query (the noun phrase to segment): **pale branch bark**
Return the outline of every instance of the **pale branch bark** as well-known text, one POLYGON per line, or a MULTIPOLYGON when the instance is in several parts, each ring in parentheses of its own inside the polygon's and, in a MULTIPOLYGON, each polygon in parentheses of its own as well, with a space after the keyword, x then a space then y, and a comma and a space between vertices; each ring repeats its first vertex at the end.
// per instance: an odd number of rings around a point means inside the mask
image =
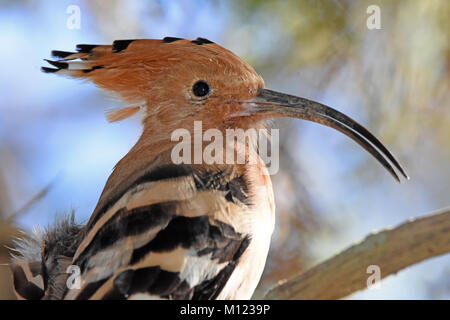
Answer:
POLYGON ((386 277, 423 260, 450 252, 450 207, 423 217, 411 219, 395 228, 391 228, 371 234, 361 241, 301 274, 281 283, 269 291, 264 298, 269 299, 338 299, 343 298, 359 290, 367 288, 367 280, 373 273, 367 273, 367 267, 371 265, 379 266, 382 278, 386 277))

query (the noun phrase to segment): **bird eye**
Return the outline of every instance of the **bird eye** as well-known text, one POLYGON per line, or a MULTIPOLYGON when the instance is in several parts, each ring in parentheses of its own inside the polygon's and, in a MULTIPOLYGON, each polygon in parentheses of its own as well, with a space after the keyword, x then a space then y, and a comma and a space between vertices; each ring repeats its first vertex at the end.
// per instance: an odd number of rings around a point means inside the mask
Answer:
POLYGON ((192 90, 194 94, 198 97, 203 97, 207 95, 210 91, 210 88, 208 84, 204 81, 200 80, 201 81, 197 81, 193 86, 192 90))

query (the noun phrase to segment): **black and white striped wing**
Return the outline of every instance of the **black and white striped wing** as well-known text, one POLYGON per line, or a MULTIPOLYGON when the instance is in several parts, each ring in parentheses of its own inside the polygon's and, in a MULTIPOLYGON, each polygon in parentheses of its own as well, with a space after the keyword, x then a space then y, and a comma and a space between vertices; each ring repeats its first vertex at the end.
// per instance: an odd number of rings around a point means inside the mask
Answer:
POLYGON ((159 167, 142 176, 113 197, 100 209, 87 226, 86 233, 75 255, 73 263, 81 268, 81 288, 68 290, 65 299, 142 299, 146 298, 165 299, 213 299, 218 296, 232 273, 241 256, 251 242, 249 236, 233 227, 239 226, 239 211, 246 210, 247 206, 246 184, 243 177, 226 171, 205 172, 201 173, 188 166, 167 165, 163 167, 159 167))

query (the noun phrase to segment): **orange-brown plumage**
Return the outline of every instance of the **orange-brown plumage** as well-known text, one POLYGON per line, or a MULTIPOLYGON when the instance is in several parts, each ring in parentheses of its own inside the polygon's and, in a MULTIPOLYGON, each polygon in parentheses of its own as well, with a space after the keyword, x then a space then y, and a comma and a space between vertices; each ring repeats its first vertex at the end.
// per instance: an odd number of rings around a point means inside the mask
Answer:
MULTIPOLYGON (((254 69, 230 51, 214 43, 198 44, 194 41, 181 39, 171 42, 154 39, 133 40, 122 51, 115 50, 113 45, 101 45, 91 48, 85 53, 79 53, 65 57, 64 62, 75 58, 87 64, 84 70, 60 70, 66 75, 91 80, 98 86, 109 91, 123 99, 125 103, 133 106, 107 112, 107 118, 113 121, 122 120, 142 109, 143 113, 143 133, 139 140, 126 156, 118 163, 105 188, 105 192, 116 189, 122 180, 143 168, 157 156, 172 148, 178 142, 170 140, 170 135, 174 130, 183 128, 193 132, 193 122, 201 119, 203 132, 213 127, 224 132, 228 128, 241 128, 245 130, 252 127, 263 127, 259 117, 233 117, 233 115, 246 111, 241 101, 246 101, 256 96, 258 88, 264 88, 264 82, 254 69), (199 80, 205 80, 210 84, 212 91, 207 99, 197 99, 192 92, 192 85, 199 80)), ((84 50, 84 44, 78 47, 84 50)))
MULTIPOLYGON (((94 47, 89 52, 70 55, 63 59, 68 62, 74 58, 82 59, 83 69, 67 70, 62 69, 62 73, 71 76, 90 80, 100 87, 120 96, 129 105, 143 105, 145 111, 144 126, 151 127, 155 130, 176 128, 192 119, 203 119, 205 129, 221 127, 226 123, 232 126, 234 121, 227 117, 242 110, 242 105, 236 101, 247 100, 255 96, 259 87, 264 88, 264 81, 251 67, 230 51, 214 43, 198 44, 189 40, 180 40, 169 42, 162 40, 133 40, 125 49, 118 51, 112 45, 94 47), (197 99, 192 95, 192 85, 199 80, 206 80, 213 90, 207 100, 197 99)), ((240 120, 237 126, 242 127, 243 123, 240 120)))
POLYGON ((195 121, 201 121, 201 135, 209 129, 215 129, 225 137, 228 129, 264 129, 264 119, 276 117, 293 117, 317 122, 341 131, 366 149, 399 181, 398 172, 407 177, 400 165, 380 141, 358 123, 336 110, 313 101, 265 89, 263 79, 248 65, 230 51, 202 37, 192 41, 178 38, 165 38, 161 40, 119 40, 110 45, 77 45, 77 53, 52 51, 57 61, 46 60, 57 69, 43 67, 43 71, 89 80, 120 97, 127 105, 122 109, 109 111, 107 116, 110 121, 119 121, 143 110, 143 132, 136 144, 116 165, 86 226, 63 223, 51 230, 42 244, 36 241, 44 253, 40 258, 26 241, 22 243, 21 255, 14 262, 16 291, 22 298, 65 299, 131 299, 150 298, 179 299, 247 299, 251 297, 263 271, 274 226, 274 211, 273 192, 268 170, 252 138, 223 144, 216 152, 223 161, 230 145, 233 152, 246 155, 244 163, 215 163, 189 161, 181 164, 174 161, 171 152, 178 141, 171 139, 173 131, 183 129, 195 136, 195 121), (80 268, 81 288, 67 288, 61 272, 70 263, 80 268), (44 280, 42 289, 36 282, 36 275, 44 280), (71 248, 61 247, 54 243, 72 243, 71 248), (31 264, 38 267, 30 276, 31 264))

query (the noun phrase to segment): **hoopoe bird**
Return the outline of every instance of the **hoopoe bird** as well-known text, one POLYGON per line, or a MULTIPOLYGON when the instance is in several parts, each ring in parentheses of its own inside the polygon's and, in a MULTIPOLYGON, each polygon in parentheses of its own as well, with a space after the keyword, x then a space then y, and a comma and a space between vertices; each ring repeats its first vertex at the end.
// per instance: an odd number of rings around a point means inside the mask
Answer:
MULTIPOLYGON (((407 177, 406 173, 385 146, 365 128, 341 112, 314 101, 265 89, 264 81, 251 67, 230 51, 204 38, 193 40, 167 37, 163 39, 119 40, 110 45, 77 45, 77 52, 52 51, 53 60, 47 60, 53 67, 42 67, 44 72, 88 80, 121 98, 126 104, 123 109, 114 110, 106 115, 110 121, 119 121, 141 111, 143 115, 143 131, 136 144, 116 165, 87 224, 78 226, 72 216, 58 221, 52 226, 16 241, 11 266, 16 294, 19 299, 250 299, 257 285, 265 265, 275 221, 275 204, 270 177, 254 143, 234 141, 231 145, 236 154, 245 153, 245 163, 210 163, 194 161, 187 163, 174 163, 171 151, 178 142, 171 139, 171 133, 179 127, 194 135, 194 121, 202 121, 202 130, 214 129, 225 135, 227 129, 266 129, 269 118, 290 117, 313 121, 340 131, 355 141, 371 154, 400 182, 399 176, 407 177), (78 269, 78 286, 70 286, 68 270, 71 266, 78 269)), ((218 150, 216 156, 225 158, 225 150, 218 150)))

